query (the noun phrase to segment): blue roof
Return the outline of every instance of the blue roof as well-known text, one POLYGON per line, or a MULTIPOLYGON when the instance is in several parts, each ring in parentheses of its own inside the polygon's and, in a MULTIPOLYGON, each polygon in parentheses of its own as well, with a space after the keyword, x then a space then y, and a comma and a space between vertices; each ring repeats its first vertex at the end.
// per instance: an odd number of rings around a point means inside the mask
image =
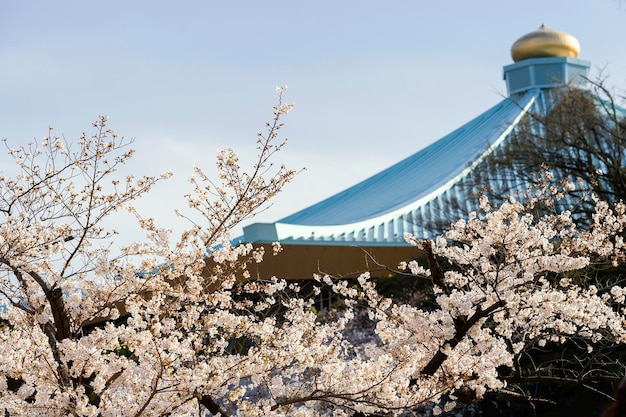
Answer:
POLYGON ((409 233, 422 237, 430 237, 433 232, 430 226, 442 220, 447 221, 477 208, 478 203, 471 193, 476 184, 465 183, 473 168, 502 143, 529 112, 543 112, 550 95, 543 89, 530 89, 506 98, 490 109, 436 142, 365 180, 320 202, 273 223, 257 223, 244 228, 244 237, 236 238, 235 242, 270 242, 277 241, 294 244, 330 244, 405 245, 404 234, 409 233), (453 205, 459 213, 453 213, 453 205))
POLYGON ((317 226, 354 223, 391 212, 435 191, 444 184, 456 177, 491 147, 501 136, 504 131, 516 122, 530 101, 539 95, 540 90, 536 89, 506 99, 448 135, 390 167, 359 183, 314 205, 297 212, 278 221, 280 223, 317 226))

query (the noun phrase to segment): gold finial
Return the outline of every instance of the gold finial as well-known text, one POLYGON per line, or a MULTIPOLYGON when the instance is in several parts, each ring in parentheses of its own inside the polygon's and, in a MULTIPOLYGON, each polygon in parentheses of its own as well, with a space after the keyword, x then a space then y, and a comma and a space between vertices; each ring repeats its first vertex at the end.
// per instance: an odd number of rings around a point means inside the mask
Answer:
POLYGON ((540 28, 521 37, 514 43, 511 49, 511 54, 514 61, 517 62, 525 59, 547 57, 568 57, 575 58, 579 55, 580 47, 579 42, 572 36, 566 33, 551 29, 542 23, 540 28))

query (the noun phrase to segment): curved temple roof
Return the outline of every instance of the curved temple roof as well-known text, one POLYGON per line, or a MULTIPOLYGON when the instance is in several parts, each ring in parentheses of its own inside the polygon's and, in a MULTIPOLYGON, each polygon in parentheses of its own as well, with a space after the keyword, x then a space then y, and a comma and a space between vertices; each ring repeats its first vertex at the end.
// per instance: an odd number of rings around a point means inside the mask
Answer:
POLYGON ((404 232, 425 235, 414 221, 414 217, 424 217, 424 221, 440 213, 432 213, 435 205, 443 205, 455 186, 461 186, 464 179, 474 167, 506 138, 525 115, 542 101, 542 90, 534 89, 507 98, 466 124, 429 146, 371 177, 333 196, 271 224, 255 224, 244 228, 244 241, 261 242, 276 241, 308 244, 321 243, 325 244, 353 242, 362 242, 370 244, 393 244, 404 243, 404 232))
MULTIPOLYGON (((320 202, 273 223, 256 223, 244 228, 244 235, 234 241, 258 242, 263 243, 278 241, 291 244, 356 245, 405 245, 404 236, 407 232, 422 238, 431 238, 432 224, 461 217, 478 208, 476 193, 479 187, 493 184, 479 184, 469 175, 492 152, 505 145, 508 138, 528 113, 545 113, 551 106, 553 95, 550 91, 567 83, 583 84, 590 66, 589 62, 566 56, 552 56, 523 59, 504 67, 504 78, 510 95, 495 106, 439 140, 388 168, 357 184, 320 202)), ((509 190, 522 189, 523 184, 505 184, 509 190)))
POLYGON ((327 199, 278 221, 280 223, 319 226, 325 226, 356 223, 404 210, 409 206, 418 205, 420 200, 426 201, 441 193, 459 179, 467 170, 470 163, 480 158, 492 147, 498 144, 528 109, 536 99, 540 91, 535 90, 506 99, 463 126, 427 147, 377 174, 327 199))

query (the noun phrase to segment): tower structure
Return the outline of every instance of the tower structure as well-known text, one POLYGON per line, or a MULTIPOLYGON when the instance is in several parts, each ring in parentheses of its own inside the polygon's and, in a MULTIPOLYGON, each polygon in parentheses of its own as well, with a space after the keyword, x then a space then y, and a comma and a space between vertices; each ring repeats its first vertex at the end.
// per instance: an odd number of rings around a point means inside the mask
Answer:
POLYGON ((502 149, 531 114, 546 114, 554 104, 557 90, 566 85, 584 85, 590 68, 590 62, 578 58, 580 47, 578 42, 572 35, 543 26, 519 38, 511 47, 512 64, 504 66, 503 74, 508 96, 491 108, 432 144, 382 171, 339 193, 272 223, 256 223, 244 228, 244 235, 237 240, 261 244, 278 241, 284 245, 314 247, 337 247, 400 248, 408 245, 404 239, 405 232, 420 238, 431 238, 441 229, 436 226, 446 224, 478 209, 479 188, 493 185, 513 191, 525 189, 527 184, 502 176, 497 181, 510 181, 510 184, 478 184, 474 173, 484 167, 488 156, 502 149))

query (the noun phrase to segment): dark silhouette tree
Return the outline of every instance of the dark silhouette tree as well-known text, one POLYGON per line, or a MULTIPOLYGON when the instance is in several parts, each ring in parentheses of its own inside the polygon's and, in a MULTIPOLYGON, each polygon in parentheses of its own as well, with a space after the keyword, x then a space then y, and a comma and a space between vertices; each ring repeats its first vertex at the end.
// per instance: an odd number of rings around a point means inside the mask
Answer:
POLYGON ((626 199, 626 110, 618 104, 624 99, 619 97, 601 80, 589 82, 590 89, 582 89, 576 86, 565 86, 548 91, 552 107, 545 113, 530 113, 502 147, 490 155, 476 175, 476 182, 484 184, 506 184, 484 190, 495 200, 504 200, 523 184, 540 187, 548 185, 555 187, 555 195, 566 196, 560 203, 561 208, 569 210, 583 223, 588 221, 593 204, 589 197, 593 194, 600 199, 614 203, 626 199), (563 181, 579 184, 574 187, 563 187, 563 181), (549 176, 543 175, 546 170, 551 172, 549 176))

